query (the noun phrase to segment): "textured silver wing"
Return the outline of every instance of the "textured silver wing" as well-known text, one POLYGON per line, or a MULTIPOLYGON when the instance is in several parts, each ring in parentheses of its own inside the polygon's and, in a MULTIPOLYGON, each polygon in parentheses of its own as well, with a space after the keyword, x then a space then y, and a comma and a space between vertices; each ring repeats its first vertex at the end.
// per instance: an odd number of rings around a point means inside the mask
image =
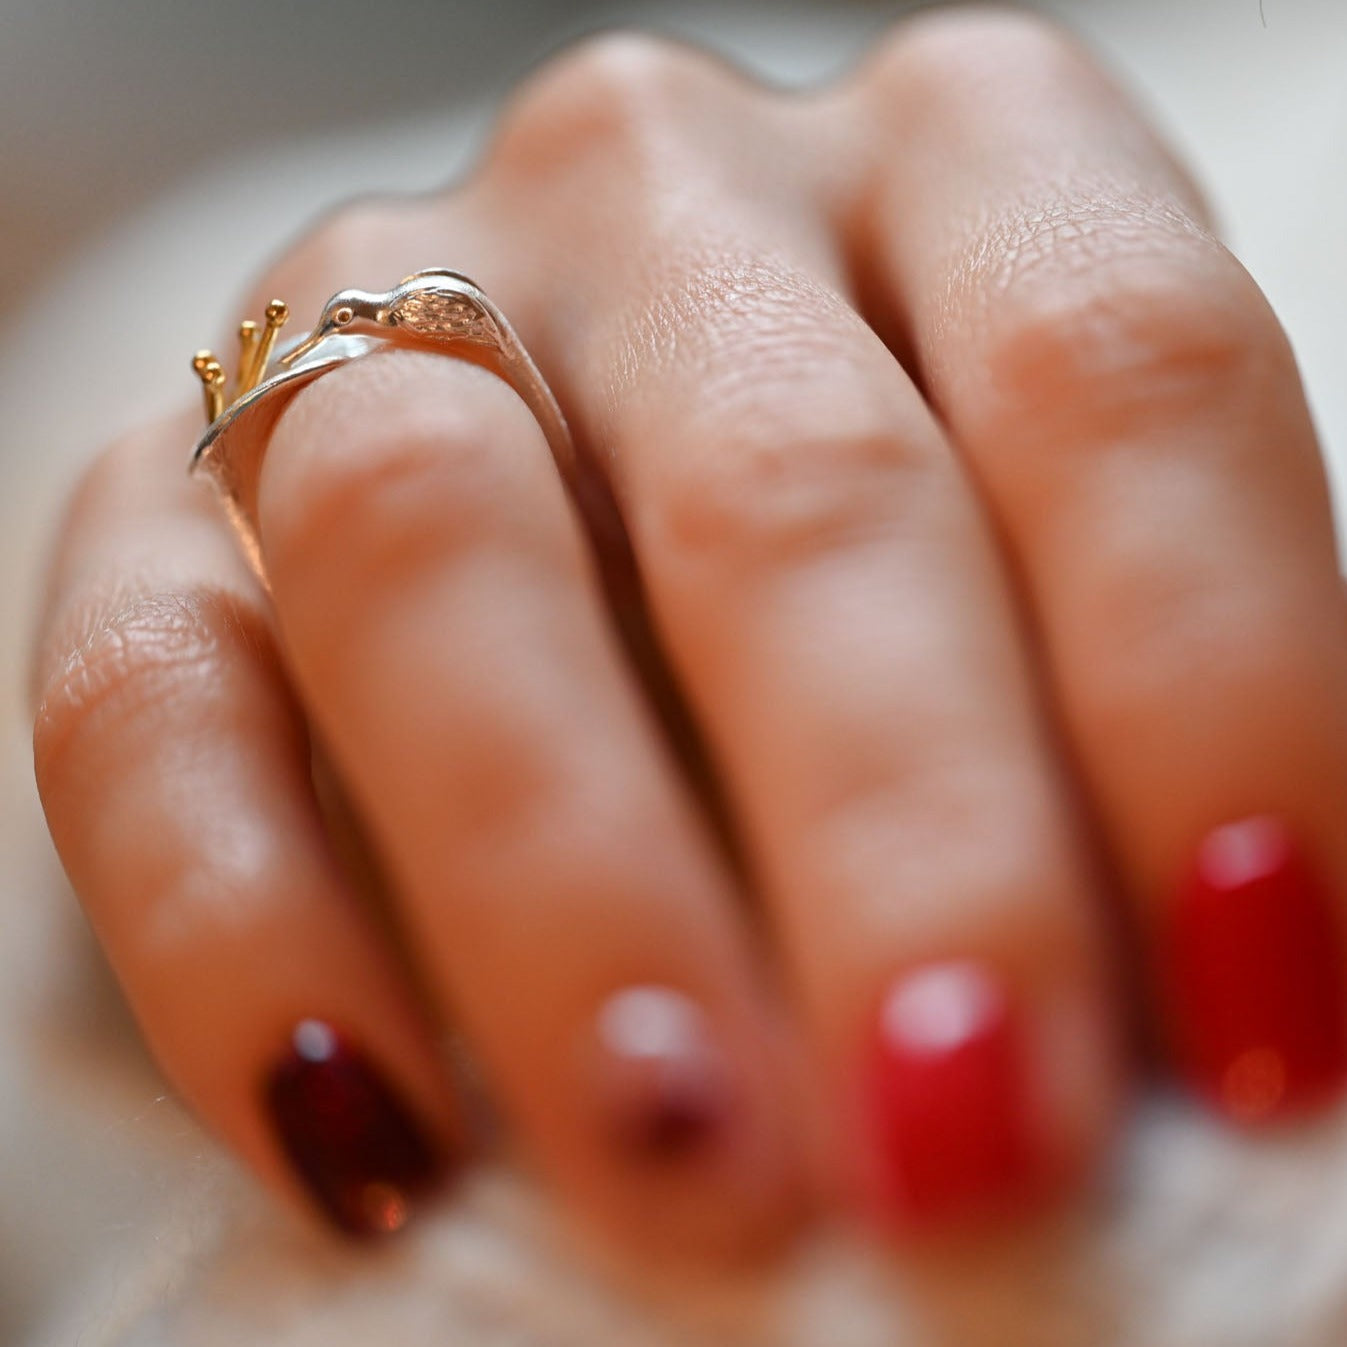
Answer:
POLYGON ((390 307, 390 315, 397 327, 411 335, 435 339, 465 340, 495 346, 500 343, 500 335, 493 319, 474 299, 458 291, 421 285, 395 298, 390 307))

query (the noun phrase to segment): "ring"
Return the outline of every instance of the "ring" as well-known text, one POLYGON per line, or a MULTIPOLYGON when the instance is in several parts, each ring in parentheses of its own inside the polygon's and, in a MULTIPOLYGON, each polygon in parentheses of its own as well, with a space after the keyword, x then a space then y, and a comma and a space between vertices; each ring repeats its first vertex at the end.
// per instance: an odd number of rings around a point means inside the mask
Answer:
POLYGON ((563 413, 541 373, 504 315, 471 279, 447 269, 429 269, 412 274, 384 294, 344 289, 327 301, 317 324, 306 337, 278 349, 279 333, 289 319, 288 305, 276 299, 267 305, 263 324, 246 320, 239 327, 239 361, 232 383, 213 352, 199 351, 191 363, 202 384, 207 427, 192 456, 191 471, 210 478, 253 568, 265 584, 257 525, 256 494, 259 472, 271 431, 296 392, 319 377, 351 361, 388 347, 439 351, 481 365, 504 380, 528 406, 542 430, 559 469, 570 487, 575 487, 575 450, 563 413))

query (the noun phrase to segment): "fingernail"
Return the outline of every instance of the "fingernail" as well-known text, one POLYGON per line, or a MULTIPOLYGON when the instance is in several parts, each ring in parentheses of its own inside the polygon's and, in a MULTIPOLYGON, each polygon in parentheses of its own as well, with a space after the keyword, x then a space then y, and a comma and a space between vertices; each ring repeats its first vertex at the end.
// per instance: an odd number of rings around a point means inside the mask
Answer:
POLYGON ((1273 817, 1256 817, 1216 829, 1204 839, 1174 907, 1169 971, 1180 1065, 1197 1090, 1223 1112, 1238 1121, 1254 1123, 1325 1106, 1347 1083, 1347 992, 1340 931, 1331 898, 1287 828, 1273 817))
POLYGON ((319 1205, 339 1228, 352 1235, 393 1234, 406 1223, 414 1203, 438 1181, 444 1169, 439 1155, 377 1069, 327 1023, 305 1019, 293 1030, 289 1050, 267 1079, 265 1097, 284 1152, 319 1205))
POLYGON ((996 975, 976 962, 955 961, 919 967, 894 983, 881 1004, 872 1071, 871 1103, 880 1159, 883 1207, 902 1224, 926 1225, 964 1222, 1015 1208, 1033 1189, 1037 1166, 1021 1028, 1010 1001, 996 975))
POLYGON ((628 1158, 642 1164, 669 1165, 694 1159, 708 1152, 722 1138, 731 1113, 730 1071, 722 1053, 717 1048, 707 1016, 693 1000, 671 989, 651 986, 626 989, 610 998, 601 1008, 596 1026, 601 1059, 598 1075, 603 1109, 614 1146, 628 1158))

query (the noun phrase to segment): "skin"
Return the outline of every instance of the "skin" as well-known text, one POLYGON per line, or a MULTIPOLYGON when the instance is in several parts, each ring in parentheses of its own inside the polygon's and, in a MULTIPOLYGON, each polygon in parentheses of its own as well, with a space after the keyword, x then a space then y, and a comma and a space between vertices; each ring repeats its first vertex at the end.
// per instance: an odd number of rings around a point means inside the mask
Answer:
POLYGON ((511 389, 477 367, 427 354, 389 353, 340 369, 301 392, 275 429, 257 491, 270 599, 245 570, 205 488, 182 477, 188 422, 148 427, 104 454, 78 490, 58 545, 35 665, 37 779, 59 850, 159 1060, 192 1106, 278 1190, 299 1195, 260 1112, 254 1083, 305 1015, 350 1025, 434 1130, 456 1138, 460 1111, 435 1038, 446 1022, 466 1036, 520 1149, 571 1204, 629 1249, 722 1259, 763 1251, 816 1207, 866 1207, 874 1184, 855 1091, 876 1005, 896 974, 936 959, 974 958, 995 970, 1024 1013, 1036 1108, 1059 1189, 1077 1187, 1100 1161, 1131 1083, 1121 1046, 1136 1016, 1167 1026, 1118 951, 1152 949, 1195 840, 1224 821, 1270 811, 1312 839, 1334 892, 1347 892, 1347 841, 1334 816, 1347 788, 1347 644, 1324 474, 1289 345, 1255 285, 1212 235, 1199 194, 1125 97, 1073 42, 1039 20, 978 9, 905 22, 839 85, 799 96, 767 91, 702 54, 642 37, 605 36, 555 58, 515 94, 472 178, 434 196, 353 205, 298 242, 259 282, 241 312, 282 294, 302 318, 342 286, 379 287, 442 260, 474 276, 512 318, 623 516, 665 657, 713 762, 742 862, 730 863, 612 628, 591 550, 538 429, 511 389), (736 1088, 732 1143, 700 1169, 632 1163, 600 1125, 593 1025, 608 996, 638 984, 677 988, 701 1007, 736 1088), (310 786, 308 734, 321 739, 388 872, 392 897, 381 915, 358 900, 310 786))

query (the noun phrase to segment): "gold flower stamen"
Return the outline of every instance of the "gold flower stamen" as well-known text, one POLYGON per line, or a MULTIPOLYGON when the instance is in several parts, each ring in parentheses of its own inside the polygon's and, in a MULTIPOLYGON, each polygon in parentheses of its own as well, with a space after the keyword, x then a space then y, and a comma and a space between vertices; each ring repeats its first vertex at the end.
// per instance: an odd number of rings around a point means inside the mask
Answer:
POLYGON ((249 387, 255 386, 261 379, 271 359, 280 330, 288 320, 289 314, 288 306, 282 301, 273 299, 267 306, 265 312, 265 324, 260 339, 253 371, 255 377, 249 387))
MULTIPOLYGON (((252 391, 263 381, 281 329, 289 318, 288 306, 280 300, 273 300, 266 307, 264 325, 248 319, 241 323, 238 332, 239 358, 230 401, 236 401, 252 391)), ((207 422, 213 424, 226 410, 225 391, 227 377, 219 360, 212 351, 204 350, 194 354, 192 366, 202 384, 207 422)))
POLYGON ((192 365, 202 383, 205 413, 208 422, 214 422, 224 411, 224 389, 226 378, 222 365, 212 352, 205 350, 196 353, 193 358, 192 365))
POLYGON ((241 396, 252 389, 258 381, 257 356, 260 350, 261 332, 258 322, 251 320, 244 320, 240 325, 238 333, 239 357, 235 386, 235 397, 241 396))

